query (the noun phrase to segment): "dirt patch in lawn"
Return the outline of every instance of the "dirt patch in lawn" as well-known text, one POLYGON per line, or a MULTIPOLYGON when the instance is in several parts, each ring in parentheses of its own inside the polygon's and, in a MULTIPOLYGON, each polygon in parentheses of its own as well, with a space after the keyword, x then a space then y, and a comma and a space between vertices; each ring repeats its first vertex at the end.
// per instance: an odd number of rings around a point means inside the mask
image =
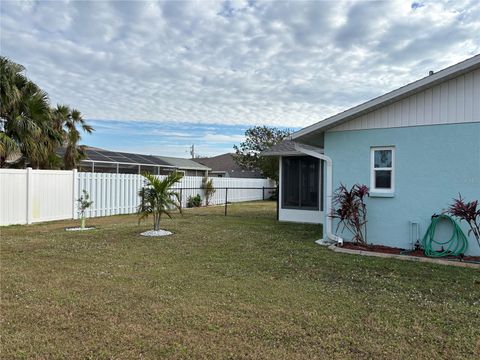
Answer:
MULTIPOLYGON (((350 242, 344 242, 342 247, 348 249, 354 250, 358 250, 382 253, 402 255, 406 255, 420 257, 426 257, 422 250, 407 250, 399 248, 391 247, 380 245, 361 245, 350 242)), ((473 262, 480 262, 480 256, 446 256, 441 259, 473 262)))

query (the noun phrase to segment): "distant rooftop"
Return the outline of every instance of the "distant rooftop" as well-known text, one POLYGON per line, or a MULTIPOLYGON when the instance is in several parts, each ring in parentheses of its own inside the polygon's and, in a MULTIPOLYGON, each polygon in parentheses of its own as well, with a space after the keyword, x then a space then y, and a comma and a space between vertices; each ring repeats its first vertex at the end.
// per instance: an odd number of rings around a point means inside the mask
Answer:
POLYGON ((225 176, 240 178, 263 178, 260 172, 255 170, 251 170, 243 168, 236 163, 231 153, 227 153, 216 156, 204 158, 195 158, 195 161, 211 168, 210 174, 225 174, 225 176))
POLYGON ((154 156, 157 158, 163 161, 168 163, 173 166, 184 169, 197 170, 212 170, 207 166, 206 166, 196 161, 190 159, 182 158, 171 157, 161 156, 154 156))
MULTIPOLYGON (((169 157, 164 156, 148 155, 115 151, 111 151, 94 147, 86 147, 86 153, 87 157, 81 161, 82 166, 91 163, 96 165, 116 164, 133 166, 138 165, 145 167, 156 167, 177 169, 186 170, 193 170, 208 171, 210 168, 192 160, 183 158, 169 157)), ((61 148, 58 152, 59 156, 63 156, 65 149, 61 148)))

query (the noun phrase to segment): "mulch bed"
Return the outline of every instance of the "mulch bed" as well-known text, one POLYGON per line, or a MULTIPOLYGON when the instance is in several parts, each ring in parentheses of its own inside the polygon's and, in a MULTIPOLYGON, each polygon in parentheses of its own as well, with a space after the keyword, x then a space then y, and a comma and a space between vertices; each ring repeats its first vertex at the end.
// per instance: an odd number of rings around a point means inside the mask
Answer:
MULTIPOLYGON (((422 250, 418 250, 410 251, 404 249, 379 245, 360 245, 350 242, 344 242, 342 247, 347 249, 367 251, 383 253, 414 256, 421 257, 426 257, 422 250)), ((461 257, 457 256, 448 256, 444 257, 441 257, 441 259, 462 261, 475 262, 480 262, 480 256, 465 256, 461 257)))

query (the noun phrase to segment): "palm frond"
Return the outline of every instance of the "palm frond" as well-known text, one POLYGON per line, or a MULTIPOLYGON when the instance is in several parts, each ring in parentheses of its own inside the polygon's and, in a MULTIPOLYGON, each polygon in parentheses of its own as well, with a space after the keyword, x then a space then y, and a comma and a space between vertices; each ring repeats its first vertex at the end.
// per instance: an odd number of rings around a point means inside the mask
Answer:
POLYGON ((2 167, 7 159, 9 157, 15 154, 16 154, 20 153, 20 149, 15 141, 3 132, 0 132, 0 167, 2 167))
POLYGON ((163 214, 171 218, 171 208, 180 208, 179 199, 179 194, 171 189, 171 187, 182 179, 183 174, 176 172, 174 172, 162 179, 149 173, 142 173, 147 183, 139 192, 139 196, 141 197, 141 202, 138 209, 139 221, 151 215, 154 217, 154 225, 159 227, 159 220, 163 214))
POLYGON ((91 126, 87 124, 82 124, 82 130, 90 134, 91 133, 94 131, 94 128, 91 126))

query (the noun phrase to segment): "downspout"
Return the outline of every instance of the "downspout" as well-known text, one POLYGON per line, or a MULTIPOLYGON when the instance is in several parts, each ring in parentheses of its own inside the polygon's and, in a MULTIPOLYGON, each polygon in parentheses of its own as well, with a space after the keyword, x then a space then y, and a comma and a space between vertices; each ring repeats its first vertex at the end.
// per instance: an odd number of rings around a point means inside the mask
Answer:
POLYGON ((330 215, 332 211, 333 185, 333 162, 331 158, 325 155, 302 147, 297 143, 295 143, 295 149, 300 152, 305 154, 325 161, 326 163, 326 211, 327 215, 326 222, 326 231, 328 239, 333 241, 340 245, 343 245, 343 239, 340 237, 334 234, 332 230, 333 226, 333 220, 330 215))

